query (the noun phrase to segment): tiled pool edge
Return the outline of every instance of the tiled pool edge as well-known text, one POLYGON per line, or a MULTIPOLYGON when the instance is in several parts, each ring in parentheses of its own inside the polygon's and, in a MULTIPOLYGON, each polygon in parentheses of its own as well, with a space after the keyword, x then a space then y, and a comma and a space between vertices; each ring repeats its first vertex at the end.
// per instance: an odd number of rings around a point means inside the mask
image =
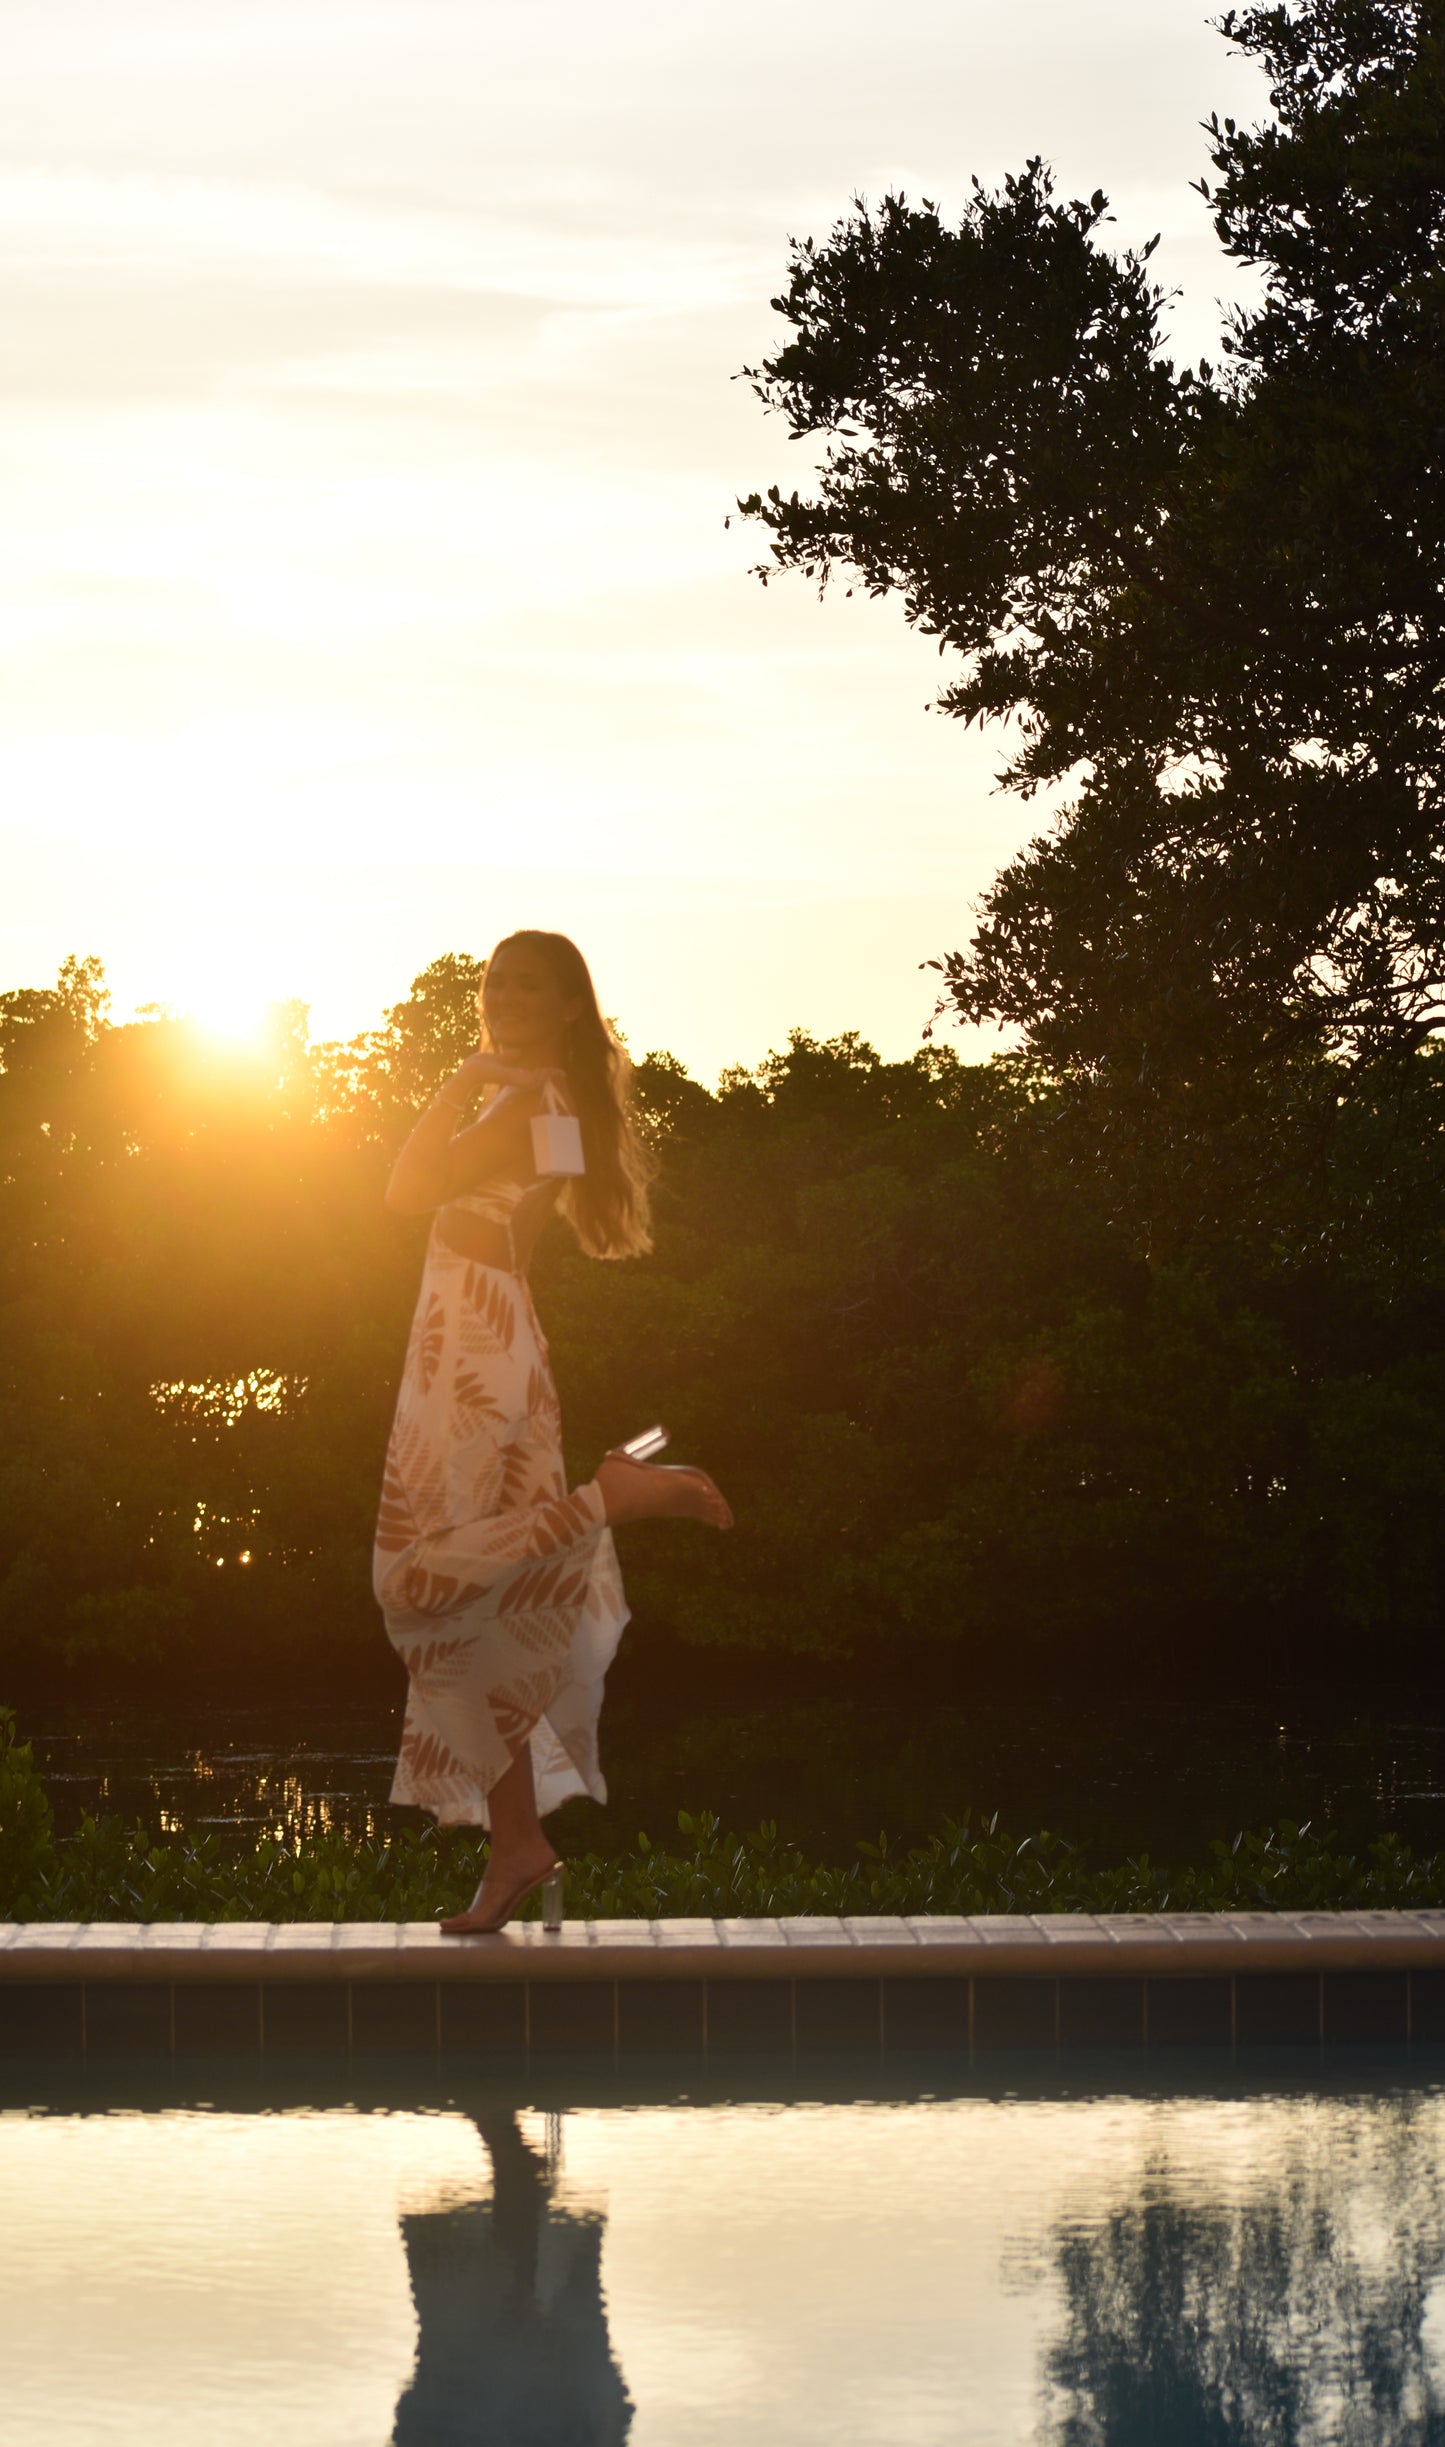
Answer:
POLYGON ((430 1924, 0 1924, 0 2053, 52 2055, 190 2054, 459 2049, 483 2055, 960 2050, 1006 2047, 1445 2043, 1445 1911, 1353 1913, 568 1923, 559 1934, 525 1922, 490 1940, 448 1941, 430 1924))

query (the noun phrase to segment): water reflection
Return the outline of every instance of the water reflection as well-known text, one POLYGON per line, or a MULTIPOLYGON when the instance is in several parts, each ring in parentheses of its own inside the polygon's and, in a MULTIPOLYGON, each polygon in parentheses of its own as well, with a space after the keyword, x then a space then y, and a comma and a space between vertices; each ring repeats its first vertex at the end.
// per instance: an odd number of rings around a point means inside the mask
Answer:
POLYGON ((470 2114, 491 2162, 491 2196, 404 2215, 401 2225, 419 2331, 414 2373, 397 2406, 391 2447, 609 2447, 618 2447, 631 2429, 632 2405, 611 2350, 601 2278, 604 2217, 558 2203, 552 2165, 529 2145, 513 2112, 498 2108, 470 2114))
POLYGON ((397 1822, 384 1805, 395 1763, 394 1708, 338 1709, 322 1727, 262 1729, 259 1741, 231 1724, 214 1744, 198 1745, 184 1727, 109 1722, 61 1732, 35 1729, 35 1752, 62 1834, 72 1831, 83 1812, 114 1812, 161 1835, 188 1839, 213 1834, 243 1839, 271 1836, 288 1842, 335 1835, 353 1843, 370 1841, 397 1822))
MULTIPOLYGON (((886 1825, 896 1840, 924 1838, 968 1802, 997 1809, 1019 1833, 1045 1822, 1093 1843, 1102 1859, 1146 1848, 1157 1857, 1193 1857, 1215 1836, 1278 1819, 1313 1820, 1353 1844, 1392 1829, 1423 1850, 1445 1845, 1445 1725, 1359 1722, 1341 1714, 1283 1724, 1264 1700, 1193 1707, 1186 1727, 1173 1707, 1115 1693, 1018 1710, 1001 1702, 936 1703, 925 1717, 836 1695, 738 1715, 693 1690, 685 1697, 629 1694, 625 1673, 608 1702, 612 1755, 626 1766, 626 1810, 577 1823, 585 1842, 631 1841, 639 1825, 658 1835, 675 1827, 677 1809, 715 1808, 730 1827, 749 1828, 774 1812, 780 1785, 789 1792, 788 1834, 809 1849, 851 1858, 858 1831, 886 1825)), ((404 1822, 385 1808, 395 1761, 398 1710, 389 1694, 364 1704, 193 1707, 168 1715, 96 1705, 26 1711, 26 1726, 64 1833, 88 1810, 113 1810, 160 1833, 281 1829, 288 1838, 327 1830, 358 1841, 404 1822)))
POLYGON ((1367 2136, 1327 2116, 1297 2135, 1244 2197, 1225 2202, 1192 2196, 1163 2157, 1150 2162, 1132 2200, 1067 2219, 1056 2231, 1056 2268, 1064 2299, 1063 2327, 1043 2359, 1050 2408, 1039 2438, 1054 2447, 1350 2447, 1432 2447, 1445 2440, 1445 2224, 1437 2130, 1419 2129, 1410 2101, 1378 2110, 1367 2136))
POLYGON ((63 2447, 384 2447, 844 2447, 1445 2447, 1445 2083, 1418 2064, 1346 2072, 1304 2057, 1276 2062, 1257 2096, 1243 2067, 1167 2083, 1133 2057, 1080 2082, 994 2061, 985 2087, 951 2093, 944 2065, 902 2096, 809 2072, 801 2098, 742 2063, 705 2094, 678 2095, 669 2080, 569 2076, 512 2095, 353 2065, 208 2076, 199 2102, 175 2068, 29 2069, 12 2059, 13 2113, 0 2115, 0 2288, 6 2349, 0 2435, 63 2447), (565 2101, 569 2166, 562 2176, 540 2113, 565 2101))

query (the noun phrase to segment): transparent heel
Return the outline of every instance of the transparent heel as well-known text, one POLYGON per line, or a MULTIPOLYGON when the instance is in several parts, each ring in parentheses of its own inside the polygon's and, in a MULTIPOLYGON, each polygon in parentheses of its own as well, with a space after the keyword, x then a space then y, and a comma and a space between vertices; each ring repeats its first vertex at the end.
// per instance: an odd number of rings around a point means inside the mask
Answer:
POLYGON ((559 1933, 563 1924, 563 1873, 560 1867, 542 1882, 542 1924, 545 1931, 559 1933))

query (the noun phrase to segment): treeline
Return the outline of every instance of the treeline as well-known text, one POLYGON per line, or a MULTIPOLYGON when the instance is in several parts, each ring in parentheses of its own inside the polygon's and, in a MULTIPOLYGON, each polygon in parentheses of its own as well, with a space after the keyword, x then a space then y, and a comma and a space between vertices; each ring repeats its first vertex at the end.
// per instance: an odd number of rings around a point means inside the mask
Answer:
MULTIPOLYGON (((1438 1193, 1445 1065, 1433 1044, 1342 1104, 1322 1063, 1277 1086, 1268 1181, 1214 1175, 1209 1209, 1157 1176, 1147 1201, 1120 1192, 1153 1158, 1103 1163, 1074 1102, 1022 1058, 966 1066, 943 1046, 888 1064, 854 1036, 821 1045, 800 1034, 754 1071, 728 1073, 712 1095, 661 1053, 637 1065, 639 1108, 660 1155, 656 1254, 625 1266, 586 1262, 554 1225, 533 1268, 578 1478, 609 1443, 659 1417, 727 1486, 740 1520, 734 1537, 632 1532, 625 1559, 639 1642, 826 1661, 856 1692, 1015 1683, 1079 1673, 1188 1692, 1204 1678, 1357 1662, 1414 1671, 1434 1664, 1445 1562, 1445 1334, 1438 1193)), ((0 1675, 9 1698, 181 1688, 237 1698, 389 1689, 394 1672, 368 1592, 374 1496, 421 1254, 421 1228, 386 1215, 381 1189, 411 1112, 471 1038, 478 964, 453 955, 433 963, 379 1029, 346 1046, 307 1047, 302 1007, 279 1008, 263 1050, 229 1054, 171 1018, 110 1026, 97 964, 69 961, 55 988, 0 996, 0 1675)))

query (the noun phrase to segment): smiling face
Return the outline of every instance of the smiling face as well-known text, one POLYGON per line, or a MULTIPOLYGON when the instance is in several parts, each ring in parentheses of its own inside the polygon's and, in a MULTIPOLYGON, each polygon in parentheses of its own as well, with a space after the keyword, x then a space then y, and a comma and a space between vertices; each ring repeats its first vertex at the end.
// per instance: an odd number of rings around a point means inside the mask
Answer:
POLYGON ((524 942, 508 942, 498 947, 487 967, 479 1000, 486 1031, 496 1052, 526 1067, 563 1067, 566 1025, 580 1014, 580 1001, 564 992, 546 955, 524 942))

